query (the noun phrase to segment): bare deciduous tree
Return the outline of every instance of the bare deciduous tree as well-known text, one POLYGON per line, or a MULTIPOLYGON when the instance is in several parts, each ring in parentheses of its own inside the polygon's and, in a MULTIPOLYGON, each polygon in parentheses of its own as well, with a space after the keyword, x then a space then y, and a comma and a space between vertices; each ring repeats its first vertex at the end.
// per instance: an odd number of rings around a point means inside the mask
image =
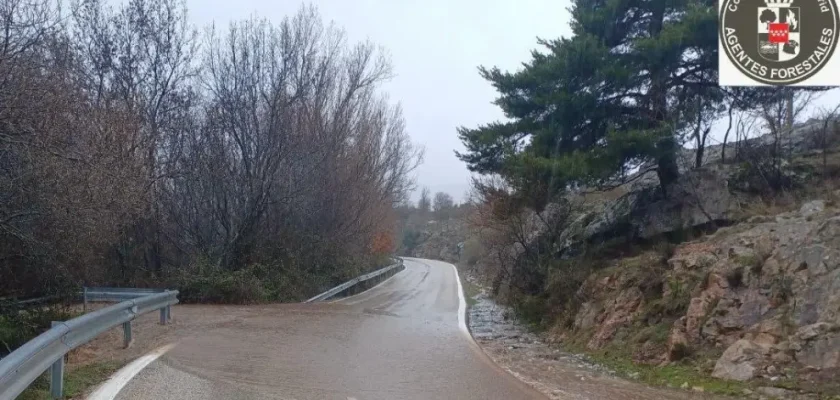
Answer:
POLYGON ((438 213, 446 211, 454 207, 454 201, 452 197, 448 194, 444 192, 437 192, 434 197, 433 202, 433 207, 434 211, 438 213))
POLYGON ((827 179, 829 175, 828 168, 828 155, 829 149, 836 145, 838 140, 840 140, 840 114, 840 104, 832 108, 822 108, 817 112, 816 119, 821 122, 816 124, 808 134, 809 146, 820 150, 822 157, 823 176, 827 179))
POLYGON ((99 0, 72 0, 65 19, 53 0, 5 0, 0 3, 4 45, 0 51, 0 244, 0 292, 42 293, 57 285, 159 281, 200 271, 198 265, 232 272, 256 264, 270 265, 271 274, 317 274, 338 278, 393 247, 394 224, 393 205, 405 200, 413 186, 410 175, 422 158, 422 151, 409 140, 399 106, 391 105, 379 90, 392 73, 387 58, 370 42, 349 46, 341 30, 323 24, 314 8, 306 7, 277 25, 255 18, 231 24, 228 29, 209 28, 202 41, 188 21, 183 0, 130 0, 114 8, 99 0))
POLYGON ((419 198, 417 207, 420 212, 427 212, 431 211, 432 203, 431 195, 428 187, 424 187, 421 191, 420 198, 419 198))

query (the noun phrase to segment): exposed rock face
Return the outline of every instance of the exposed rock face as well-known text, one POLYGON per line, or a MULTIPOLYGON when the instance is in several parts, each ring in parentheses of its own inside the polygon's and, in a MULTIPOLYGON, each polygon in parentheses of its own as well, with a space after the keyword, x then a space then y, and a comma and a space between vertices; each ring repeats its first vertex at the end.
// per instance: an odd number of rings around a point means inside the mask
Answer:
POLYGON ((685 326, 686 336, 694 342, 699 338, 701 326, 713 309, 719 304, 720 300, 726 293, 729 288, 727 280, 717 273, 710 273, 707 280, 707 287, 700 295, 691 299, 685 318, 685 326))
MULTIPOLYGON (((639 174, 631 177, 631 183, 619 186, 626 194, 614 200, 595 202, 572 222, 564 233, 566 248, 574 249, 576 244, 618 235, 630 238, 649 238, 664 234, 704 225, 711 222, 727 222, 736 220, 740 210, 739 201, 731 194, 732 189, 750 190, 749 182, 730 184, 730 180, 739 173, 738 166, 721 163, 722 145, 712 145, 705 148, 703 168, 695 169, 695 151, 691 149, 682 149, 677 158, 681 175, 679 180, 666 189, 667 197, 663 198, 656 173, 643 166, 639 174)), ((824 120, 812 119, 794 127, 794 131, 779 144, 784 150, 797 155, 807 154, 820 147, 813 139, 814 130, 822 128, 824 120)), ((746 140, 742 146, 769 151, 774 145, 776 138, 771 135, 764 135, 746 140)), ((803 216, 821 212, 825 206, 824 202, 816 201, 803 206, 803 216)), ((781 172, 795 181, 800 181, 801 177, 784 165, 781 172)), ((840 121, 829 121, 829 127, 840 121)))
POLYGON ((805 217, 808 217, 822 212, 825 208, 825 202, 822 200, 815 200, 804 203, 800 209, 800 214, 805 217))
POLYGON ((666 358, 667 361, 676 361, 683 357, 685 350, 690 347, 690 341, 686 332, 686 317, 682 317, 673 325, 668 339, 667 348, 668 348, 666 358))
MULTIPOLYGON (((595 350, 614 345, 633 345, 633 359, 656 364, 679 360, 693 353, 703 358, 711 354, 724 354, 714 361, 714 376, 739 380, 785 376, 810 377, 817 373, 832 379, 840 373, 840 211, 836 202, 817 200, 805 202, 798 211, 745 218, 741 202, 750 198, 746 190, 761 189, 752 180, 753 170, 733 164, 720 164, 720 146, 707 149, 706 166, 694 170, 692 157, 681 161, 682 178, 662 191, 654 173, 645 173, 614 191, 575 197, 570 217, 557 223, 525 224, 526 240, 530 241, 558 227, 564 230, 552 251, 568 259, 607 241, 613 250, 627 251, 615 242, 654 244, 660 239, 710 226, 727 226, 699 240, 680 245, 663 266, 662 257, 647 264, 657 266, 645 276, 638 276, 640 265, 623 265, 629 258, 615 259, 613 267, 599 268, 574 295, 576 309, 572 325, 565 314, 557 331, 566 339, 595 350)), ((796 155, 810 150, 808 134, 814 122, 796 128, 793 138, 785 144, 796 155)), ((555 221, 550 216, 567 212, 550 204, 539 220, 555 221)), ((768 136, 747 141, 753 150, 770 143, 768 136)), ((783 173, 802 174, 801 169, 782 167, 783 173)), ((697 367, 712 372, 712 363, 697 367)))
POLYGON ((425 229, 421 232, 420 244, 414 250, 410 256, 448 261, 451 262, 458 262, 461 248, 459 244, 463 243, 466 237, 466 228, 464 222, 456 219, 450 219, 443 221, 429 221, 425 229))
MULTIPOLYGON (((667 340, 660 348, 662 361, 674 361, 684 356, 686 349, 717 348, 724 352, 714 365, 713 375, 720 378, 742 380, 772 376, 784 368, 798 370, 802 376, 818 372, 830 378, 840 372, 840 210, 822 200, 804 203, 799 211, 763 218, 721 229, 699 241, 684 244, 677 248, 662 275, 661 302, 667 305, 677 289, 691 292, 683 313, 672 320, 667 340)), ((645 291, 643 282, 636 276, 638 268, 626 266, 593 276, 577 295, 585 300, 576 315, 574 326, 577 331, 593 332, 587 347, 594 349, 607 345, 621 328, 638 324, 645 310, 655 299, 645 291)), ((723 206, 713 209, 719 216, 733 211, 723 206)), ((688 212, 686 221, 699 221, 699 215, 688 212)), ((656 222, 645 226, 656 227, 656 222)))
POLYGON ((791 398, 795 396, 795 392, 788 390, 780 388, 772 387, 759 387, 757 390, 758 393, 762 395, 767 396, 772 399, 786 399, 791 398))
POLYGON ((673 232, 705 225, 709 223, 734 220, 740 212, 740 205, 736 197, 731 194, 728 185, 727 175, 722 168, 710 166, 703 169, 688 171, 676 182, 667 188, 668 196, 662 196, 659 187, 648 185, 635 185, 630 192, 616 199, 600 203, 578 216, 569 226, 564 234, 566 247, 573 247, 577 243, 609 238, 616 236, 646 239, 673 232))
POLYGON ((715 221, 732 221, 740 210, 739 204, 728 188, 728 181, 721 171, 709 168, 688 172, 676 183, 667 188, 667 197, 657 201, 642 203, 631 212, 633 231, 640 238, 650 238, 663 234, 703 225, 715 221))
POLYGON ((714 376, 738 380, 751 379, 758 369, 771 364, 787 364, 817 370, 840 368, 840 254, 840 217, 835 210, 829 210, 821 200, 804 203, 799 212, 778 215, 773 221, 754 224, 737 233, 719 232, 706 242, 715 250, 701 249, 706 255, 683 256, 671 261, 717 259, 709 268, 709 281, 701 292, 692 299, 686 318, 684 335, 694 342, 726 346, 726 350, 715 366, 714 376), (701 327, 691 321, 705 321, 701 327), (722 281, 721 276, 729 278, 722 281))
POLYGON ((712 376, 719 378, 744 381, 754 378, 758 367, 753 364, 755 360, 763 357, 767 350, 750 341, 741 339, 737 341, 725 351, 716 364, 712 376))
POLYGON ((587 332, 586 345, 589 349, 600 349, 610 342, 621 329, 627 327, 637 320, 647 305, 646 298, 651 290, 659 290, 658 286, 653 289, 647 279, 651 274, 658 274, 660 271, 650 266, 655 261, 643 259, 639 260, 639 266, 625 271, 620 269, 613 269, 612 273, 594 274, 581 286, 576 295, 577 298, 585 299, 575 316, 574 323, 575 330, 587 332))
POLYGON ((835 369, 840 368, 840 326, 827 323, 822 322, 805 326, 800 328, 792 340, 792 347, 795 351, 796 360, 809 367, 822 370, 827 369, 835 369))
POLYGON ((632 287, 621 291, 615 299, 609 301, 604 310, 599 317, 599 326, 587 346, 592 349, 596 349, 602 347, 607 341, 611 339, 616 332, 618 328, 633 321, 643 300, 643 295, 640 289, 636 287, 632 287))

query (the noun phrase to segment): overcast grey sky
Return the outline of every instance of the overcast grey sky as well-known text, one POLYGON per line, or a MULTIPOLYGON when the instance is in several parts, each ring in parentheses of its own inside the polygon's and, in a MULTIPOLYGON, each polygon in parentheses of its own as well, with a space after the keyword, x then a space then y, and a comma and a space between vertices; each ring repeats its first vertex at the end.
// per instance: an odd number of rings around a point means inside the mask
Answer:
MULTIPOLYGON (((402 104, 408 130, 415 142, 425 147, 425 161, 416 172, 418 187, 428 186, 432 192, 445 191, 460 201, 469 187, 470 175, 464 164, 455 157, 454 150, 463 148, 454 130, 460 125, 471 127, 503 118, 501 111, 490 102, 496 97, 493 88, 477 74, 478 65, 498 66, 504 70, 515 70, 530 59, 530 51, 537 47, 536 37, 553 38, 570 35, 568 7, 569 0, 313 0, 325 21, 334 23, 345 30, 351 42, 369 40, 384 47, 390 54, 396 76, 385 88, 391 100, 402 104)), ((215 21, 219 25, 256 15, 279 22, 283 17, 294 15, 305 2, 274 0, 187 0, 190 17, 200 29, 215 21)), ((822 97, 817 107, 840 103, 840 90, 833 90, 822 97)), ((712 133, 711 144, 722 139, 725 125, 719 122, 712 133)))
MULTIPOLYGON (((367 39, 386 48, 390 54, 396 76, 385 88, 391 100, 402 104, 409 133, 415 141, 425 147, 425 162, 416 172, 418 187, 427 186, 434 192, 444 190, 460 200, 469 187, 469 173, 464 164, 455 157, 454 150, 462 148, 455 131, 457 126, 464 125, 469 127, 503 118, 501 111, 490 103, 496 96, 492 87, 477 74, 478 65, 495 66, 505 69, 516 69, 530 57, 530 50, 536 47, 536 37, 554 38, 569 34, 567 1, 541 0, 313 0, 323 18, 345 29, 350 40, 354 42, 367 39)), ((305 2, 269 0, 188 0, 189 13, 195 24, 202 27, 211 23, 223 24, 255 14, 278 22, 285 16, 294 14, 305 2)))

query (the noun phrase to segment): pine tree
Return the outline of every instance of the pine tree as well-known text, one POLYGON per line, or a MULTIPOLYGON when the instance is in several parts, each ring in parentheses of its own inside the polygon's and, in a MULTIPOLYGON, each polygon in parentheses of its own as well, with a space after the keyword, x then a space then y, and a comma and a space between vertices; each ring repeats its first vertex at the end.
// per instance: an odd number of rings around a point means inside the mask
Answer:
POLYGON ((719 108, 722 95, 717 84, 717 28, 715 2, 708 0, 574 0, 571 10, 573 37, 538 41, 548 52, 532 51, 532 58, 521 71, 512 73, 479 67, 481 75, 493 84, 501 96, 495 102, 512 121, 491 123, 472 129, 460 127, 457 133, 468 151, 456 154, 475 172, 501 175, 517 189, 535 196, 547 196, 571 185, 605 183, 643 164, 655 166, 663 189, 679 176, 675 155, 682 137, 696 118, 698 104, 711 110, 719 108))

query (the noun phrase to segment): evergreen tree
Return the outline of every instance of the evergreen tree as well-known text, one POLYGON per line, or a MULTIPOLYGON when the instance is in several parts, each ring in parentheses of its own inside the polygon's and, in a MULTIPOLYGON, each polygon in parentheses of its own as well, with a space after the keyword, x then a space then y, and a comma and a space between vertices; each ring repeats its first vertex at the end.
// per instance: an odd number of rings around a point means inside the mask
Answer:
POLYGON ((479 67, 481 75, 493 84, 501 96, 495 102, 512 122, 495 122, 472 129, 460 127, 457 133, 468 151, 456 154, 475 172, 501 175, 525 196, 548 198, 559 190, 577 184, 598 184, 614 179, 643 164, 655 166, 663 189, 679 176, 675 157, 683 135, 689 131, 701 107, 713 112, 719 109, 722 95, 717 84, 717 23, 716 2, 709 0, 574 0, 571 10, 573 37, 539 41, 549 52, 532 51, 532 60, 520 71, 512 73, 479 67))

